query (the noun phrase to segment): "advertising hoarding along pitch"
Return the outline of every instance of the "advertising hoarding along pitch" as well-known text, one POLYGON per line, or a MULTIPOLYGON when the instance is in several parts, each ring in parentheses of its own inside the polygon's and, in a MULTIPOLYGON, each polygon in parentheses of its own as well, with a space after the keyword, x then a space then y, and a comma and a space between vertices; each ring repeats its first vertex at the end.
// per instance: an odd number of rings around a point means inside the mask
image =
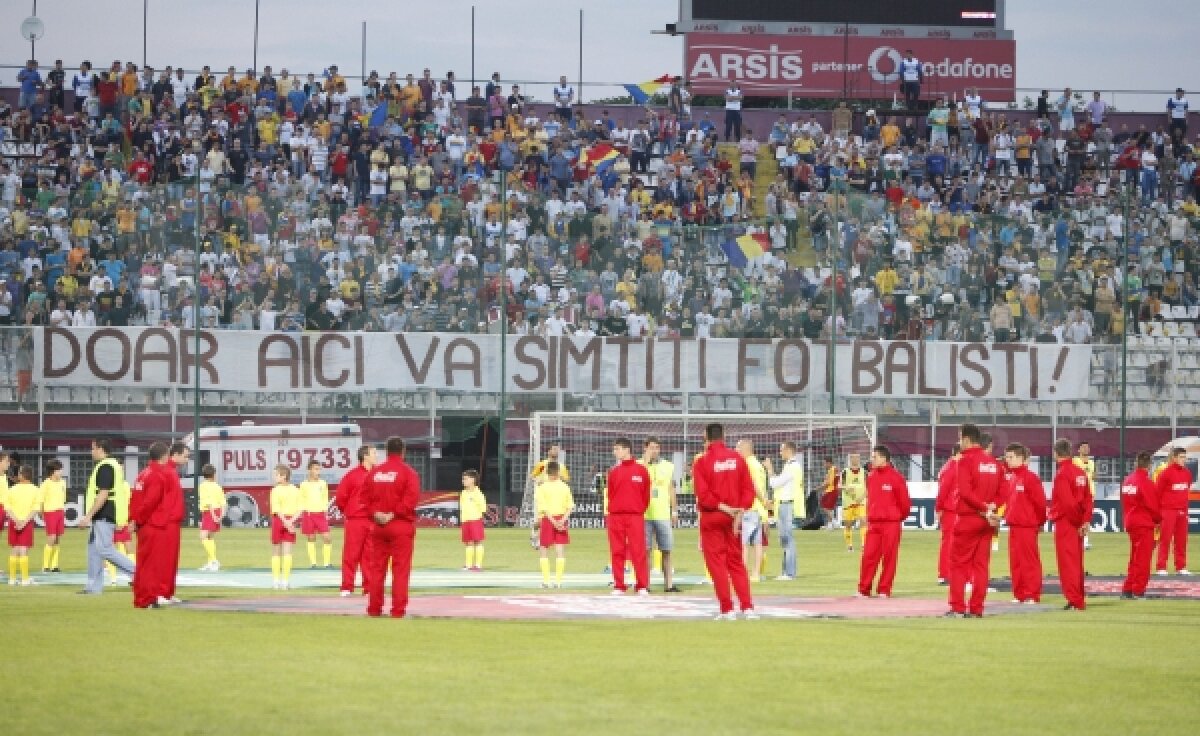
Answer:
POLYGON ((844 87, 851 98, 886 98, 899 91, 899 66, 909 48, 924 67, 923 98, 939 94, 961 96, 968 87, 978 88, 986 99, 1000 101, 1015 98, 1015 41, 994 39, 968 40, 918 38, 801 36, 803 35, 691 33, 686 36, 685 77, 691 81, 695 92, 702 94, 721 94, 731 80, 737 80, 747 96, 841 97, 844 87))

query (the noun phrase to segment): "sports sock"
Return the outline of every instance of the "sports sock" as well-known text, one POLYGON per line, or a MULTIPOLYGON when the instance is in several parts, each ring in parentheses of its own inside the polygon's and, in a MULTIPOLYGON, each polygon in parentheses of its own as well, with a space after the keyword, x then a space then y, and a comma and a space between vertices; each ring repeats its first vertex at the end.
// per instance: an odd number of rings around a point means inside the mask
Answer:
POLYGON ((282 556, 282 578, 285 583, 289 580, 293 565, 293 557, 290 553, 282 556))
POLYGON ((332 543, 325 543, 323 546, 323 564, 328 568, 331 564, 333 547, 332 543))
POLYGON ((51 569, 58 569, 60 566, 60 556, 61 544, 57 544, 53 549, 51 564, 51 569))
POLYGON ((27 555, 19 558, 19 564, 21 575, 23 580, 27 581, 30 579, 29 568, 29 559, 27 555))
POLYGON ((864 523, 860 530, 860 543, 863 548, 865 548, 865 540, 868 528, 866 524, 864 523))
POLYGON ((659 549, 654 549, 652 554, 653 558, 653 570, 662 570, 662 553, 659 549))
POLYGON ((846 547, 851 547, 853 544, 853 531, 852 527, 847 526, 843 526, 843 535, 846 547))
POLYGON ((47 570, 51 568, 54 549, 55 548, 47 544, 43 550, 43 561, 42 566, 43 570, 47 570))
POLYGON ((549 559, 546 557, 539 558, 539 563, 543 581, 543 583, 550 583, 550 570, 549 559))
POLYGON ((566 561, 564 557, 556 558, 555 573, 556 583, 561 584, 565 570, 566 561))
POLYGON ((207 561, 210 563, 217 561, 215 540, 209 539, 201 539, 202 546, 207 555, 207 561))
POLYGON ((273 555, 271 558, 272 577, 275 582, 279 581, 281 573, 281 557, 277 555, 273 555))
POLYGON ((484 552, 484 547, 481 543, 475 546, 475 566, 479 568, 483 568, 484 552))
POLYGON ((316 566, 317 562, 316 543, 310 540, 307 544, 307 551, 311 567, 312 566, 316 566))
POLYGON ((475 549, 473 545, 465 545, 465 566, 469 568, 474 566, 475 562, 475 549))
POLYGON ((16 580, 18 565, 17 557, 14 555, 9 555, 8 562, 9 580, 12 581, 16 580))

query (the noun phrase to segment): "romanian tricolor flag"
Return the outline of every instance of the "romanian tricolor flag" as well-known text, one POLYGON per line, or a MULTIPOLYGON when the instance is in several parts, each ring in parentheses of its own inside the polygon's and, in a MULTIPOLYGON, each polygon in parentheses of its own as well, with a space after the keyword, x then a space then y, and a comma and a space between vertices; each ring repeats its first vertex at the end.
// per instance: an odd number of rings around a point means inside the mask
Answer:
POLYGON ((582 163, 594 167, 598 172, 608 168, 615 159, 619 156, 619 152, 612 146, 606 143, 600 143, 590 147, 582 155, 582 163))
POLYGON ((655 94, 665 85, 669 85, 673 78, 671 75, 665 74, 655 79, 637 84, 627 84, 623 85, 631 96, 634 103, 640 105, 645 104, 651 95, 655 94))
POLYGON ((749 261, 763 256, 770 248, 769 236, 765 233, 744 234, 734 240, 729 240, 722 244, 722 249, 732 266, 743 269, 749 261))

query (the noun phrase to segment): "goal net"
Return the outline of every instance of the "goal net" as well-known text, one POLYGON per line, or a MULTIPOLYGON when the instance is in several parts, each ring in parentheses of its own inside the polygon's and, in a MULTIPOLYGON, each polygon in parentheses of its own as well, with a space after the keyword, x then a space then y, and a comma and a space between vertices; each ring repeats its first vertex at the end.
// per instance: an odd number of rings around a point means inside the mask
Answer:
POLYGON ((703 434, 706 424, 717 422, 724 426, 726 441, 731 447, 739 440, 750 439, 759 458, 771 457, 779 469, 778 448, 783 441, 793 441, 804 458, 808 516, 817 515, 816 497, 820 492, 825 473, 824 459, 832 457, 840 469, 850 453, 859 453, 865 465, 876 436, 875 416, 694 414, 658 413, 537 412, 531 417, 528 464, 519 470, 524 475, 515 479, 523 489, 520 525, 530 526, 534 511, 535 467, 555 445, 559 448, 559 462, 567 468, 576 505, 572 527, 603 527, 603 493, 608 470, 615 464, 611 445, 620 436, 631 440, 635 457, 641 457, 645 440, 654 436, 661 442, 661 457, 674 463, 680 526, 696 526, 697 514, 690 470, 695 455, 703 450, 703 434))

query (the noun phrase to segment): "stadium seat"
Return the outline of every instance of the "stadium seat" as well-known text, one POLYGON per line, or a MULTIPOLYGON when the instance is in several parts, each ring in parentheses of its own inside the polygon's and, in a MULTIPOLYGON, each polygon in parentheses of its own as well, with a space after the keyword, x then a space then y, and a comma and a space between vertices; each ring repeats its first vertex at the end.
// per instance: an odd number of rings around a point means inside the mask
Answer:
POLYGON ((1170 318, 1176 320, 1183 320, 1187 318, 1187 307, 1180 305, 1175 305, 1170 308, 1170 318))

